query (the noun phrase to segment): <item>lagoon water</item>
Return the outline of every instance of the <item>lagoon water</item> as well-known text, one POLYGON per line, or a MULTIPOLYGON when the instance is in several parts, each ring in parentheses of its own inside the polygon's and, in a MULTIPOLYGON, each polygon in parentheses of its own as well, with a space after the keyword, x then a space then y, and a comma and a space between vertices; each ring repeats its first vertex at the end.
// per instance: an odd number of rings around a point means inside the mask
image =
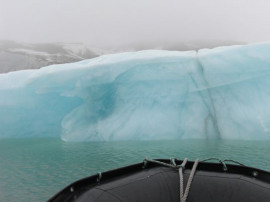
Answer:
POLYGON ((233 159, 253 167, 270 170, 270 90, 270 42, 243 46, 224 47, 187 52, 154 50, 106 55, 98 58, 68 64, 54 65, 35 70, 24 70, 0 75, 0 201, 46 201, 61 189, 74 181, 96 173, 143 161, 144 157, 153 158, 166 158, 175 157, 179 159, 186 157, 190 159, 215 157, 223 159, 233 159))
POLYGON ((270 141, 226 140, 173 140, 151 141, 132 141, 98 142, 86 142, 80 143, 68 142, 64 142, 56 138, 24 138, 22 139, 2 139, 0 142, 0 201, 45 201, 61 189, 76 180, 96 173, 99 171, 104 171, 135 163, 141 162, 145 157, 152 158, 166 158, 175 157, 179 159, 186 157, 192 160, 196 158, 204 159, 210 157, 217 157, 223 159, 233 159, 250 166, 259 168, 270 171, 270 141))

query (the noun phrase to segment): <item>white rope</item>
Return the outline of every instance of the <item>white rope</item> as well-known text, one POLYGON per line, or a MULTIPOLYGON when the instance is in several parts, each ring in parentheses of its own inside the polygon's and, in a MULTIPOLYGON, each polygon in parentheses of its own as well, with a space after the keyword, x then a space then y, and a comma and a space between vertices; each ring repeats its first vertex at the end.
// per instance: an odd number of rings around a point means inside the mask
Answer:
POLYGON ((180 202, 186 202, 189 192, 193 178, 196 171, 197 166, 199 162, 199 159, 196 159, 194 163, 190 174, 189 177, 186 188, 184 194, 183 191, 183 178, 182 167, 179 168, 180 184, 180 202))
POLYGON ((172 164, 165 163, 160 161, 147 159, 144 159, 144 167, 145 167, 147 162, 150 162, 158 164, 165 166, 174 168, 178 168, 180 181, 180 202, 186 202, 188 196, 192 181, 196 171, 197 166, 199 162, 199 159, 196 159, 194 163, 188 179, 187 184, 185 191, 184 193, 183 189, 184 191, 183 169, 185 166, 187 162, 187 158, 185 158, 182 163, 181 165, 176 165, 174 161, 172 161, 172 164))
POLYGON ((220 162, 223 166, 223 170, 226 171, 228 170, 227 166, 225 162, 229 162, 240 165, 241 166, 245 166, 245 165, 237 161, 229 159, 222 160, 218 158, 214 157, 213 157, 211 158, 210 158, 202 160, 202 162, 205 162, 215 160, 220 162))
POLYGON ((184 194, 183 189, 183 167, 185 167, 187 160, 187 158, 185 158, 181 165, 181 167, 179 169, 180 183, 180 202, 181 200, 182 199, 184 194))
MULTIPOLYGON (((184 190, 183 170, 187 162, 187 158, 185 158, 182 163, 183 164, 179 165, 175 164, 175 159, 171 159, 171 164, 169 163, 165 163, 160 161, 154 160, 144 159, 144 167, 145 167, 147 162, 157 163, 158 164, 169 167, 173 168, 177 168, 179 172, 180 196, 180 202, 186 202, 188 196, 192 181, 196 171, 197 166, 199 162, 199 159, 196 159, 194 163, 188 179, 187 184, 185 191, 184 193, 183 189, 184 190)), ((220 162, 223 166, 223 170, 226 171, 227 171, 227 167, 225 163, 226 162, 231 162, 242 166, 246 166, 245 165, 237 161, 232 160, 228 159, 223 160, 214 157, 210 158, 201 161, 204 162, 214 160, 216 160, 220 162)))

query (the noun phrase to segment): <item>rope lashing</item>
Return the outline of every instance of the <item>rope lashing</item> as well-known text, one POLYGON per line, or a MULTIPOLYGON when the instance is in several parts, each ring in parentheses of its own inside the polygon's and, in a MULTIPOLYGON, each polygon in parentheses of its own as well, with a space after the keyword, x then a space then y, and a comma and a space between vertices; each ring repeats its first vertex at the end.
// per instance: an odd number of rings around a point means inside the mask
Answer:
MULTIPOLYGON (((181 165, 177 165, 175 161, 177 159, 172 158, 171 160, 170 158, 170 163, 165 163, 160 161, 147 159, 144 159, 143 163, 145 168, 147 164, 147 162, 150 162, 158 164, 164 166, 178 169, 179 174, 180 194, 180 202, 186 202, 188 196, 192 181, 196 171, 197 166, 199 162, 199 159, 196 159, 194 163, 188 179, 185 191, 184 190, 183 170, 185 169, 185 166, 187 162, 187 158, 184 159, 181 165)), ((228 170, 227 166, 225 162, 231 162, 238 165, 245 166, 245 165, 237 161, 228 159, 222 160, 218 158, 214 157, 206 159, 205 159, 200 162, 203 162, 210 161, 214 160, 219 162, 222 164, 224 172, 228 170)))
POLYGON ((225 160, 222 161, 225 162, 231 162, 237 164, 241 166, 247 166, 237 161, 229 159, 225 159, 225 160))
MULTIPOLYGON (((187 182, 186 188, 184 194, 183 191, 183 178, 182 167, 179 168, 180 184, 180 202, 186 202, 188 196, 192 181, 196 171, 197 166, 199 162, 199 159, 196 159, 194 163, 190 174, 187 182)), ((186 157, 182 164, 186 164, 187 160, 187 159, 186 157)))
POLYGON ((184 194, 183 189, 184 185, 183 184, 183 168, 184 166, 185 167, 187 160, 187 158, 185 158, 181 165, 182 167, 180 167, 178 171, 179 171, 180 184, 179 182, 180 186, 180 202, 181 202, 184 194))
POLYGON ((226 171, 228 170, 227 166, 225 162, 231 162, 238 165, 245 166, 245 165, 237 161, 229 159, 222 160, 218 158, 214 157, 210 158, 202 160, 202 162, 204 162, 214 160, 219 161, 223 166, 223 170, 226 171))
POLYGON ((102 173, 100 172, 98 172, 97 175, 97 182, 100 182, 102 177, 102 173))
POLYGON ((144 162, 144 167, 146 167, 147 163, 147 162, 151 162, 154 163, 168 167, 174 168, 178 168, 181 166, 174 164, 176 165, 165 163, 160 161, 149 159, 144 159, 143 164, 144 162))
POLYGON ((186 188, 184 193, 184 186, 183 173, 183 169, 184 169, 187 162, 187 158, 185 158, 180 166, 175 163, 175 159, 171 159, 171 164, 165 163, 160 161, 147 159, 144 159, 144 168, 147 164, 147 162, 151 162, 154 163, 168 167, 175 168, 177 168, 179 173, 180 194, 180 202, 186 202, 188 196, 192 181, 196 171, 197 166, 199 162, 199 159, 196 159, 194 163, 188 179, 186 188))
POLYGON ((225 162, 220 159, 215 157, 210 157, 212 158, 205 159, 201 161, 204 162, 214 160, 219 161, 223 166, 223 170, 226 171, 228 170, 226 164, 224 163, 225 162))

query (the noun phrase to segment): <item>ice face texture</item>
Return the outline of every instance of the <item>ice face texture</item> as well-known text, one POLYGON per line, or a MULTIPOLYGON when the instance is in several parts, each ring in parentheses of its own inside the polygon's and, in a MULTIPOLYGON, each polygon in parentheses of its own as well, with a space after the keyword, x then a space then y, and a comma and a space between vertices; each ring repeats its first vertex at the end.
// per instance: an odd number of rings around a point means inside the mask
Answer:
POLYGON ((184 52, 172 51, 159 51, 155 50, 107 55, 92 59, 70 64, 56 65, 45 67, 39 70, 29 70, 0 74, 0 138, 35 136, 33 137, 59 136, 66 141, 98 141, 121 140, 179 139, 195 138, 216 139, 270 139, 270 43, 242 46, 235 46, 184 52))

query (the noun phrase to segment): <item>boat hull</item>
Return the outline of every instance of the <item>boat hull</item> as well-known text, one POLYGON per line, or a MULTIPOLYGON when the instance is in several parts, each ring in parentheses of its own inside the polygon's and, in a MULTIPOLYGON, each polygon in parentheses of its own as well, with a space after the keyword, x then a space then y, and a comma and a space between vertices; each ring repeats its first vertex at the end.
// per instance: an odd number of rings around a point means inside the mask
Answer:
MULTIPOLYGON (((153 201, 157 202, 166 201, 180 202, 179 179, 179 173, 177 169, 163 166, 154 163, 148 162, 147 165, 141 163, 95 175, 78 181, 70 185, 53 197, 50 201, 79 201, 77 202, 92 201, 100 202, 107 201, 113 202, 116 201, 153 201)), ((224 171, 224 165, 217 163, 209 163, 201 162, 198 166, 192 182, 187 201, 190 202, 204 201, 213 202, 219 201, 220 202, 237 201, 266 202, 270 201, 270 173, 268 172, 253 168, 235 165, 226 165, 227 171, 224 171)), ((183 174, 184 180, 184 191, 186 186, 187 182, 193 163, 189 161, 187 164, 183 174)), ((169 163, 169 160, 160 160, 163 162, 169 163)), ((181 160, 175 163, 180 164, 181 160)))

